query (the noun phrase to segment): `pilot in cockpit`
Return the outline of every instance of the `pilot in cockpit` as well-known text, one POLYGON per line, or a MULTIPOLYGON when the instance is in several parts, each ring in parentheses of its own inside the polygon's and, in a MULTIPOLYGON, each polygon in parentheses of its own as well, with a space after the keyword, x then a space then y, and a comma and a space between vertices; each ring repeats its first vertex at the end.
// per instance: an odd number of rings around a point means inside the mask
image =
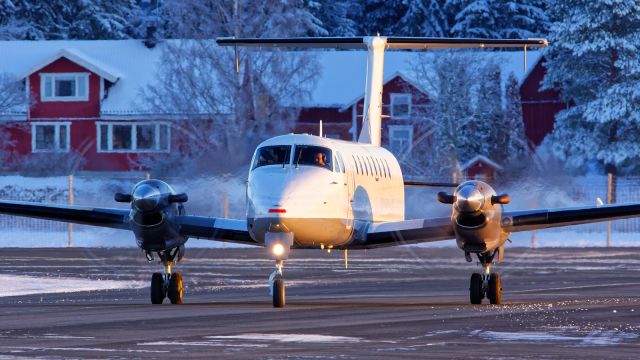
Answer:
POLYGON ((326 156, 322 151, 318 151, 315 155, 314 160, 314 164, 319 166, 326 167, 326 156))

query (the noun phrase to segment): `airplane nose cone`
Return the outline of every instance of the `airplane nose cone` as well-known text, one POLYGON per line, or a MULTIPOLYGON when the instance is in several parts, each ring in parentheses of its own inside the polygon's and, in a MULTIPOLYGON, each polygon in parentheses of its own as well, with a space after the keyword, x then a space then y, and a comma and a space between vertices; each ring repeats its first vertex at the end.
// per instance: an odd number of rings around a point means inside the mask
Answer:
POLYGON ((476 188, 472 186, 466 186, 461 189, 457 192, 457 196, 456 205, 460 212, 475 212, 481 209, 483 205, 484 201, 484 195, 476 188))
POLYGON ((142 211, 150 211, 154 210, 158 206, 160 199, 161 194, 158 189, 146 184, 142 184, 135 189, 133 193, 133 205, 137 210, 142 211))

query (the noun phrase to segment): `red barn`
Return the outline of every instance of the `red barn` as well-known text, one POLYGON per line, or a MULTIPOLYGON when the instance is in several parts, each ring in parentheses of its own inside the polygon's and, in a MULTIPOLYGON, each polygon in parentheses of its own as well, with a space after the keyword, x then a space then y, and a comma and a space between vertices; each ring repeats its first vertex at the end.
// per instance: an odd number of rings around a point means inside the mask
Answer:
POLYGON ((534 148, 540 144, 548 134, 552 133, 555 120, 555 115, 560 111, 567 107, 560 99, 560 89, 540 91, 540 87, 546 71, 544 66, 545 62, 545 58, 540 58, 534 65, 521 83, 520 92, 522 103, 523 119, 525 127, 525 134, 532 148, 534 148))

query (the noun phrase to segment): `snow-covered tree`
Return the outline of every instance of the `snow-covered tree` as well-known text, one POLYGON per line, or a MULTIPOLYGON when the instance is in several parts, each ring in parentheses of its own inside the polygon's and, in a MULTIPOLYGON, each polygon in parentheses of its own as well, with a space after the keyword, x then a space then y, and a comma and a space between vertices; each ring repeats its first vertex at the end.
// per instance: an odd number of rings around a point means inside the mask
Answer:
MULTIPOLYGON (((16 79, 14 75, 6 73, 0 73, 0 115, 10 115, 25 111, 28 103, 25 92, 23 83, 16 79)), ((0 168, 7 170, 10 168, 9 160, 14 152, 15 140, 10 137, 9 129, 14 128, 19 124, 0 121, 0 168)))
MULTIPOLYGON (((305 100, 314 86, 318 71, 314 56, 302 52, 260 51, 243 48, 238 49, 238 72, 235 71, 235 49, 218 47, 212 39, 190 41, 167 41, 164 46, 158 82, 143 90, 141 106, 177 114, 188 120, 181 123, 180 128, 173 131, 183 131, 183 137, 194 137, 184 152, 193 154, 194 161, 209 166, 208 170, 219 169, 221 165, 210 161, 211 153, 224 153, 225 164, 229 166, 245 162, 247 154, 257 142, 274 134, 291 130, 292 121, 297 117, 297 110, 293 108, 305 100)), ((240 37, 271 36, 302 36, 315 30, 315 17, 292 17, 283 13, 283 3, 264 0, 262 6, 256 6, 254 1, 245 1, 211 4, 210 21, 201 16, 200 26, 213 26, 206 33, 208 37, 234 35, 240 37)), ((194 28, 182 27, 175 30, 187 37, 194 28)), ((203 37, 202 32, 193 33, 191 37, 203 37)))
POLYGON ((300 0, 283 0, 279 1, 261 0, 170 0, 163 6, 166 8, 165 12, 170 15, 169 30, 173 38, 209 39, 220 36, 238 36, 271 37, 284 36, 294 34, 298 36, 327 34, 321 23, 307 6, 306 1, 300 0))
POLYGON ((571 106, 557 114, 552 136, 553 148, 556 154, 574 168, 584 168, 586 163, 596 161, 603 166, 606 172, 615 174, 619 171, 639 171, 637 165, 640 158, 640 91, 640 35, 640 3, 635 1, 614 0, 604 1, 573 0, 569 1, 554 0, 550 5, 551 17, 554 22, 551 27, 550 46, 546 54, 547 62, 547 72, 543 82, 543 89, 560 89, 562 99, 571 106))
POLYGON ((504 1, 496 1, 499 17, 497 26, 499 30, 501 37, 508 38, 522 38, 543 37, 547 35, 548 29, 548 18, 545 12, 545 0, 508 0, 504 1))
POLYGON ((458 3, 461 9, 455 16, 455 24, 451 30, 454 35, 461 37, 492 38, 496 38, 500 37, 499 24, 499 15, 497 5, 493 2, 489 0, 451 0, 455 3, 458 3))
POLYGON ((520 85, 514 74, 510 72, 505 88, 505 107, 503 121, 504 125, 501 134, 505 152, 505 156, 503 162, 522 159, 523 156, 527 154, 528 147, 525 136, 521 97, 520 96, 520 85))
POLYGON ((450 35, 450 17, 446 10, 447 0, 404 0, 404 4, 407 6, 407 10, 402 17, 397 27, 398 33, 407 36, 445 37, 450 35))
POLYGON ((472 132, 471 136, 475 138, 475 141, 470 143, 467 149, 470 157, 478 155, 483 155, 495 161, 500 162, 505 158, 506 132, 503 121, 502 95, 501 78, 501 71, 499 65, 493 61, 486 61, 478 70, 476 74, 478 83, 476 89, 474 113, 473 119, 467 126, 472 132))
POLYGON ((545 0, 506 0, 502 1, 480 0, 450 0, 446 3, 448 12, 455 12, 452 31, 455 36, 466 37, 493 38, 518 38, 541 37, 545 35, 547 31, 548 21, 545 12, 545 0))
POLYGON ((358 11, 359 6, 351 0, 320 0, 316 1, 310 1, 307 6, 319 21, 326 32, 318 35, 339 36, 354 36, 358 35, 357 25, 352 18, 358 11))
POLYGON ((400 35, 407 35, 398 32, 397 28, 402 17, 406 13, 407 7, 403 0, 365 0, 361 2, 361 10, 354 19, 359 26, 359 33, 362 35, 375 35, 378 33, 383 36, 400 35))
POLYGON ((429 148, 415 148, 419 156, 414 156, 415 161, 419 162, 418 168, 436 169, 440 175, 451 175, 458 165, 474 155, 469 155, 470 149, 477 147, 477 140, 472 129, 468 125, 474 120, 474 110, 472 106, 472 90, 476 84, 475 68, 468 65, 474 63, 468 54, 456 51, 438 52, 437 57, 430 54, 421 54, 413 66, 423 88, 427 90, 430 96, 430 115, 433 125, 432 138, 429 148))
POLYGON ((67 2, 69 4, 67 17, 69 24, 66 37, 76 39, 122 39, 129 38, 132 32, 131 26, 129 22, 137 10, 137 4, 135 0, 76 0, 67 2))

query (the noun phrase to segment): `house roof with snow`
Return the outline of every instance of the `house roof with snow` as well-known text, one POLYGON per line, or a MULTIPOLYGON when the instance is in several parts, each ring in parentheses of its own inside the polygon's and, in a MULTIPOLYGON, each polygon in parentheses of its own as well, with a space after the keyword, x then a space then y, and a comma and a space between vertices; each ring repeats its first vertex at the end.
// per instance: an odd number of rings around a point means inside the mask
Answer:
MULTIPOLYGON (((88 69, 114 84, 109 90, 108 96, 101 102, 101 113, 105 115, 114 115, 121 114, 130 115, 140 113, 140 106, 135 103, 141 89, 153 83, 159 73, 162 50, 166 47, 167 42, 162 42, 152 49, 146 48, 141 40, 62 40, 60 41, 0 41, 0 73, 10 73, 20 79, 36 71, 52 61, 64 57, 88 69)), ((366 63, 367 55, 365 51, 315 51, 320 68, 320 75, 310 97, 305 103, 292 105, 308 107, 345 107, 364 96, 366 63)), ((384 75, 387 80, 398 74, 413 84, 421 84, 414 70, 415 61, 428 61, 432 56, 437 56, 438 52, 425 52, 387 51, 385 58, 385 68, 384 75)), ((510 73, 514 73, 520 82, 527 76, 524 70, 524 57, 522 52, 502 52, 486 51, 476 53, 479 59, 493 58, 500 65, 504 83, 510 73)), ((540 58, 540 52, 530 50, 527 54, 528 68, 533 68, 540 58)))
POLYGON ((502 166, 483 155, 477 155, 465 163, 461 165, 460 169, 464 170, 478 163, 484 163, 488 165, 497 170, 503 170, 502 166))

